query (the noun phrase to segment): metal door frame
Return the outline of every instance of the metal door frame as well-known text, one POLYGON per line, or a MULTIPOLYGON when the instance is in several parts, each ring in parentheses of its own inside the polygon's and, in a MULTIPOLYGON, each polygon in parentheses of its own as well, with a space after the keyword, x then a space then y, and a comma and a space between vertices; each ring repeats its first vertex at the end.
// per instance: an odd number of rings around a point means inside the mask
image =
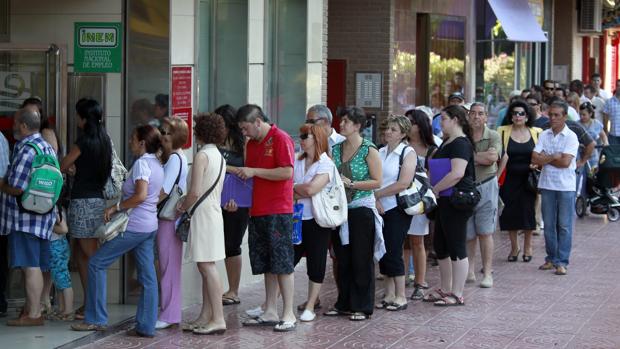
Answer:
MULTIPOLYGON (((46 44, 24 44, 0 43, 0 52, 37 52, 53 54, 57 57, 55 67, 55 83, 56 91, 55 102, 56 130, 58 135, 58 139, 62 155, 66 152, 67 140, 68 135, 67 126, 67 115, 66 111, 67 95, 67 50, 66 45, 46 44)), ((52 78, 48 72, 46 72, 46 89, 49 89, 49 80, 47 80, 52 78)), ((47 64, 49 65, 49 55, 47 64)), ((47 99, 45 102, 48 103, 47 99)))

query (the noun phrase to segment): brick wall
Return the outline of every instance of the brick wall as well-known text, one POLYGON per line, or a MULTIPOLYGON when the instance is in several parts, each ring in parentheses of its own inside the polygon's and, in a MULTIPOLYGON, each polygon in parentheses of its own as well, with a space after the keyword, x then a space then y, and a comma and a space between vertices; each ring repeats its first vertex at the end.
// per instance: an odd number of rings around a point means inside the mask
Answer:
POLYGON ((391 76, 391 65, 393 53, 393 0, 329 0, 328 27, 328 59, 343 59, 347 61, 347 84, 346 99, 348 105, 355 105, 355 72, 382 72, 383 76, 382 109, 367 108, 367 112, 376 113, 380 119, 386 117, 390 112, 392 105, 391 76))

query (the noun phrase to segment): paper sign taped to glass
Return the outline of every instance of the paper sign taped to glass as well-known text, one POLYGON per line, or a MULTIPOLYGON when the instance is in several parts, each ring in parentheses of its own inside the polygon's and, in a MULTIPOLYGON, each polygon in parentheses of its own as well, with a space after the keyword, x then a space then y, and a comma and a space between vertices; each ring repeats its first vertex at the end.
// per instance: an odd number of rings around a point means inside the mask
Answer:
MULTIPOLYGON (((438 159, 429 159, 428 164, 429 168, 431 185, 434 186, 444 178, 451 170, 451 158, 440 158, 438 159)), ((445 197, 449 197, 452 193, 452 186, 440 192, 439 196, 445 197)))
POLYGON ((252 196, 253 182, 252 178, 244 180, 234 174, 227 173, 225 176, 221 198, 221 207, 225 206, 232 198, 238 207, 251 207, 252 203, 252 196))

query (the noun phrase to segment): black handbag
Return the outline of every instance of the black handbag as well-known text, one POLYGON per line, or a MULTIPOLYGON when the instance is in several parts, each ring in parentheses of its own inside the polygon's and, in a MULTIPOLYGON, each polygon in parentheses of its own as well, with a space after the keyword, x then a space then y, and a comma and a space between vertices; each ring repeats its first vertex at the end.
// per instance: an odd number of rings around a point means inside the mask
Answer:
POLYGON ((539 192, 538 185, 539 180, 541 171, 537 169, 530 169, 529 173, 528 174, 527 181, 526 190, 533 193, 537 193, 539 192))
POLYGON ((479 202, 481 198, 479 191, 475 187, 471 190, 465 190, 454 187, 453 191, 449 199, 451 205, 455 208, 459 210, 473 210, 479 202))
POLYGON ((181 216, 179 224, 177 227, 175 232, 177 237, 183 242, 187 242, 189 236, 190 230, 191 218, 194 213, 196 209, 210 194, 214 189, 221 177, 222 170, 224 165, 224 160, 222 156, 219 172, 217 178, 211 187, 202 195, 189 212, 186 212, 181 216))

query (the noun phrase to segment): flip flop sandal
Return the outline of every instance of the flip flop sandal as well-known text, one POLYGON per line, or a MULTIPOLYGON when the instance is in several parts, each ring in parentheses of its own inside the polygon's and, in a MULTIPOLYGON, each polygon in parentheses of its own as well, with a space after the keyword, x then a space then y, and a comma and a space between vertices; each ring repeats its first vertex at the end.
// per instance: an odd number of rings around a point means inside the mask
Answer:
MULTIPOLYGON (((307 301, 297 306, 297 310, 299 311, 303 311, 305 310, 307 305, 307 301)), ((320 309, 321 308, 321 304, 319 299, 317 299, 314 306, 314 310, 320 309)))
POLYGON ((370 319, 370 315, 364 314, 366 313, 357 312, 350 315, 349 320, 351 321, 364 321, 370 319))
POLYGON ((381 301, 381 302, 375 305, 375 308, 380 309, 384 309, 391 304, 392 304, 392 302, 388 302, 384 300, 381 301))
POLYGON ((425 295, 423 299, 421 300, 424 302, 431 302, 433 303, 443 299, 444 298, 448 296, 449 295, 439 288, 438 288, 434 290, 425 295))
POLYGON ((206 323, 186 322, 180 324, 180 326, 182 331, 191 332, 195 330, 196 328, 203 327, 207 325, 206 323))
POLYGON ((338 316, 344 316, 351 315, 351 312, 343 311, 339 310, 335 308, 331 308, 331 309, 324 313, 323 315, 326 316, 333 316, 331 317, 338 316))
POLYGON ((213 329, 206 326, 202 326, 195 328, 192 332, 193 334, 200 335, 221 335, 225 333, 227 329, 225 328, 217 328, 213 329))
POLYGON ((296 322, 280 321, 273 327, 274 332, 290 332, 295 330, 296 328, 296 322))
POLYGON ((241 303, 240 299, 238 297, 222 296, 222 302, 223 306, 232 305, 236 305, 241 303))
POLYGON ((396 303, 390 303, 384 308, 388 311, 399 311, 406 310, 408 306, 408 304, 407 303, 401 304, 400 305, 396 303))
POLYGON ((443 299, 439 300, 434 303, 435 306, 460 306, 465 305, 463 297, 458 297, 453 294, 450 294, 443 298, 443 299), (455 301, 454 302, 450 301, 450 299, 455 301))
POLYGON ((274 320, 266 320, 259 316, 259 317, 255 318, 251 318, 244 321, 242 323, 243 326, 251 327, 254 326, 273 326, 277 325, 281 322, 280 321, 274 320))

